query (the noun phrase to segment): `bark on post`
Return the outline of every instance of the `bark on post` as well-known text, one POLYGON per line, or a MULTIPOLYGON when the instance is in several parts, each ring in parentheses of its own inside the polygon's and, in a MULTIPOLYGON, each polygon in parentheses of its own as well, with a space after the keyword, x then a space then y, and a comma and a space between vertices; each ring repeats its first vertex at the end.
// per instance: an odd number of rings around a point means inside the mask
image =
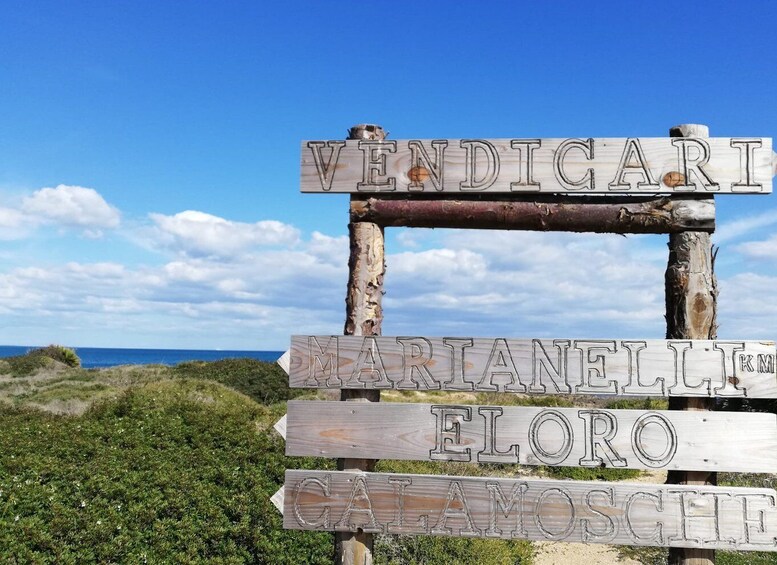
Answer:
MULTIPOLYGON (((714 339, 717 333, 716 314, 717 285, 713 268, 714 262, 710 234, 696 231, 687 231, 671 234, 669 240, 669 259, 665 278, 667 339, 714 339)), ((715 561, 715 551, 710 549, 684 548, 669 548, 669 561, 670 565, 713 565, 715 561)), ((716 473, 692 471, 669 471, 667 479, 667 484, 717 484, 716 473)), ((673 397, 669 403, 669 409, 688 410, 708 410, 712 407, 710 399, 673 397)), ((670 137, 709 137, 708 127, 701 125, 689 124, 671 128, 670 137)))
POLYGON ((506 197, 450 196, 425 194, 408 196, 365 196, 351 201, 351 222, 370 221, 384 227, 395 226, 437 228, 492 229, 616 233, 674 233, 688 230, 713 232, 715 227, 714 200, 706 195, 700 198, 692 196, 679 200, 670 197, 616 196, 592 197, 586 196, 510 195, 506 197))
MULTIPOLYGON (((369 221, 356 221, 352 219, 349 224, 350 249, 349 276, 346 299, 345 335, 367 336, 381 334, 383 282, 385 270, 383 228, 369 221)), ((373 535, 359 531, 355 533, 349 532, 335 532, 335 563, 346 565, 371 565, 373 561, 373 535)), ((349 129, 349 139, 385 139, 386 133, 379 125, 361 124, 349 129)), ((379 402, 380 390, 365 390, 343 389, 340 396, 342 401, 356 401, 379 402)), ((376 461, 364 459, 338 459, 337 465, 339 470, 353 470, 372 471, 376 461)))

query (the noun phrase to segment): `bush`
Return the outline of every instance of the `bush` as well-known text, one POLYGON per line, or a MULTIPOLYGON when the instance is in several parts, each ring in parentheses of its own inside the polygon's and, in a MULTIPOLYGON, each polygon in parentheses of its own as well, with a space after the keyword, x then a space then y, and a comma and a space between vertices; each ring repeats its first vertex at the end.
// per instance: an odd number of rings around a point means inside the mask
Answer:
POLYGON ((50 345, 45 347, 33 349, 20 356, 14 356, 5 358, 0 368, 0 372, 5 373, 9 373, 15 377, 28 376, 40 369, 51 365, 53 359, 70 367, 80 367, 81 362, 79 358, 73 350, 59 345, 50 345))
POLYGON ((70 367, 81 367, 81 361, 75 351, 66 347, 52 344, 42 348, 35 349, 27 353, 27 355, 38 355, 50 358, 60 362, 70 367))
POLYGON ((279 415, 215 383, 182 380, 149 385, 124 392, 118 399, 97 406, 81 417, 57 417, 34 411, 6 410, 0 416, 0 549, 1 563, 181 563, 185 562, 238 563, 331 563, 333 542, 332 534, 283 531, 280 516, 268 499, 282 483, 285 468, 299 466, 331 468, 333 462, 308 458, 286 459, 282 439, 266 428, 279 415))
POLYGON ((236 359, 226 359, 212 362, 194 361, 181 363, 173 368, 173 375, 177 377, 186 378, 207 379, 221 383, 250 397, 261 404, 269 405, 296 397, 306 392, 304 389, 289 389, 288 384, 288 376, 276 363, 270 363, 248 358, 238 358, 236 359))

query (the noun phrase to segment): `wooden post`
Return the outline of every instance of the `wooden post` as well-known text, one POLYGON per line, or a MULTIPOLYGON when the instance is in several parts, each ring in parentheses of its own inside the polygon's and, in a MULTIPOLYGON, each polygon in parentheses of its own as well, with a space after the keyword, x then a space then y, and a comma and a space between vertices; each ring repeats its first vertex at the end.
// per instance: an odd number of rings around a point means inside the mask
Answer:
MULTIPOLYGON (((346 299, 346 317, 344 335, 364 336, 381 334, 383 278, 385 272, 383 227, 371 222, 351 220, 349 224, 350 249, 349 276, 346 299)), ((355 533, 349 532, 335 532, 335 563, 346 565, 371 565, 373 561, 373 535, 359 531, 355 533)), ((386 136, 385 131, 379 125, 361 124, 349 129, 349 139, 383 140, 386 136)), ((379 402, 380 390, 366 390, 342 389, 341 400, 348 401, 379 402)), ((337 465, 339 470, 352 470, 372 471, 376 461, 365 459, 338 459, 337 465)))
MULTIPOLYGON (((667 339, 714 339, 717 333, 716 314, 717 285, 713 267, 714 262, 710 234, 696 231, 686 231, 670 234, 668 265, 665 278, 667 339)), ((672 565, 715 565, 715 551, 710 549, 682 548, 670 548, 668 562, 672 565)), ((692 471, 669 471, 667 479, 667 484, 686 484, 713 485, 717 482, 715 473, 692 471)), ((670 397, 669 408, 681 410, 709 410, 711 406, 710 398, 690 398, 670 397)), ((670 137, 709 137, 708 126, 691 124, 677 126, 670 129, 670 137)))

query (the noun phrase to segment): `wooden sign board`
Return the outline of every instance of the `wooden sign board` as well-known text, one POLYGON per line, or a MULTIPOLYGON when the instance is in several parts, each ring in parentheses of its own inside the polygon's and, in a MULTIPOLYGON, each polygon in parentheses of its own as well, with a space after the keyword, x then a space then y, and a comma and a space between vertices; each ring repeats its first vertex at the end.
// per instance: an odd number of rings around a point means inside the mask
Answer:
POLYGON ((455 193, 460 194, 499 193, 642 193, 770 193, 772 189, 772 138, 749 137, 745 138, 696 138, 476 139, 303 141, 301 149, 301 192, 370 193, 455 193))
POLYGON ((777 467, 777 415, 768 413, 621 410, 429 404, 289 401, 286 428, 286 455, 352 458, 457 461, 479 463, 513 463, 536 465, 745 472, 773 472, 777 467))
POLYGON ((775 343, 770 341, 517 339, 495 338, 450 338, 367 336, 292 336, 289 356, 281 363, 288 372, 290 387, 461 391, 514 392, 529 394, 580 394, 636 396, 683 396, 777 398, 777 372, 775 368, 775 343))
POLYGON ((705 486, 665 485, 555 481, 529 481, 513 479, 296 470, 287 470, 284 491, 284 528, 291 529, 400 534, 412 534, 658 546, 698 547, 733 550, 777 551, 777 493, 771 489, 733 488, 705 486))

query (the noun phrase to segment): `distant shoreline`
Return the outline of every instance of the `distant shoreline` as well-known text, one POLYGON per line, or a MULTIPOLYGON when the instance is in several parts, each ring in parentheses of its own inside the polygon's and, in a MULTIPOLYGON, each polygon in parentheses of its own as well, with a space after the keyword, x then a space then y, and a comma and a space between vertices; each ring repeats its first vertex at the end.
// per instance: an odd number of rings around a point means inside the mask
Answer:
MULTIPOLYGON (((155 364, 174 365, 188 361, 215 361, 232 358, 250 358, 268 362, 274 362, 282 355, 282 351, 211 350, 163 349, 72 347, 79 357, 84 368, 103 368, 124 365, 140 365, 155 364)), ((23 355, 37 346, 13 346, 1 345, 0 350, 0 358, 14 356, 23 355)))

